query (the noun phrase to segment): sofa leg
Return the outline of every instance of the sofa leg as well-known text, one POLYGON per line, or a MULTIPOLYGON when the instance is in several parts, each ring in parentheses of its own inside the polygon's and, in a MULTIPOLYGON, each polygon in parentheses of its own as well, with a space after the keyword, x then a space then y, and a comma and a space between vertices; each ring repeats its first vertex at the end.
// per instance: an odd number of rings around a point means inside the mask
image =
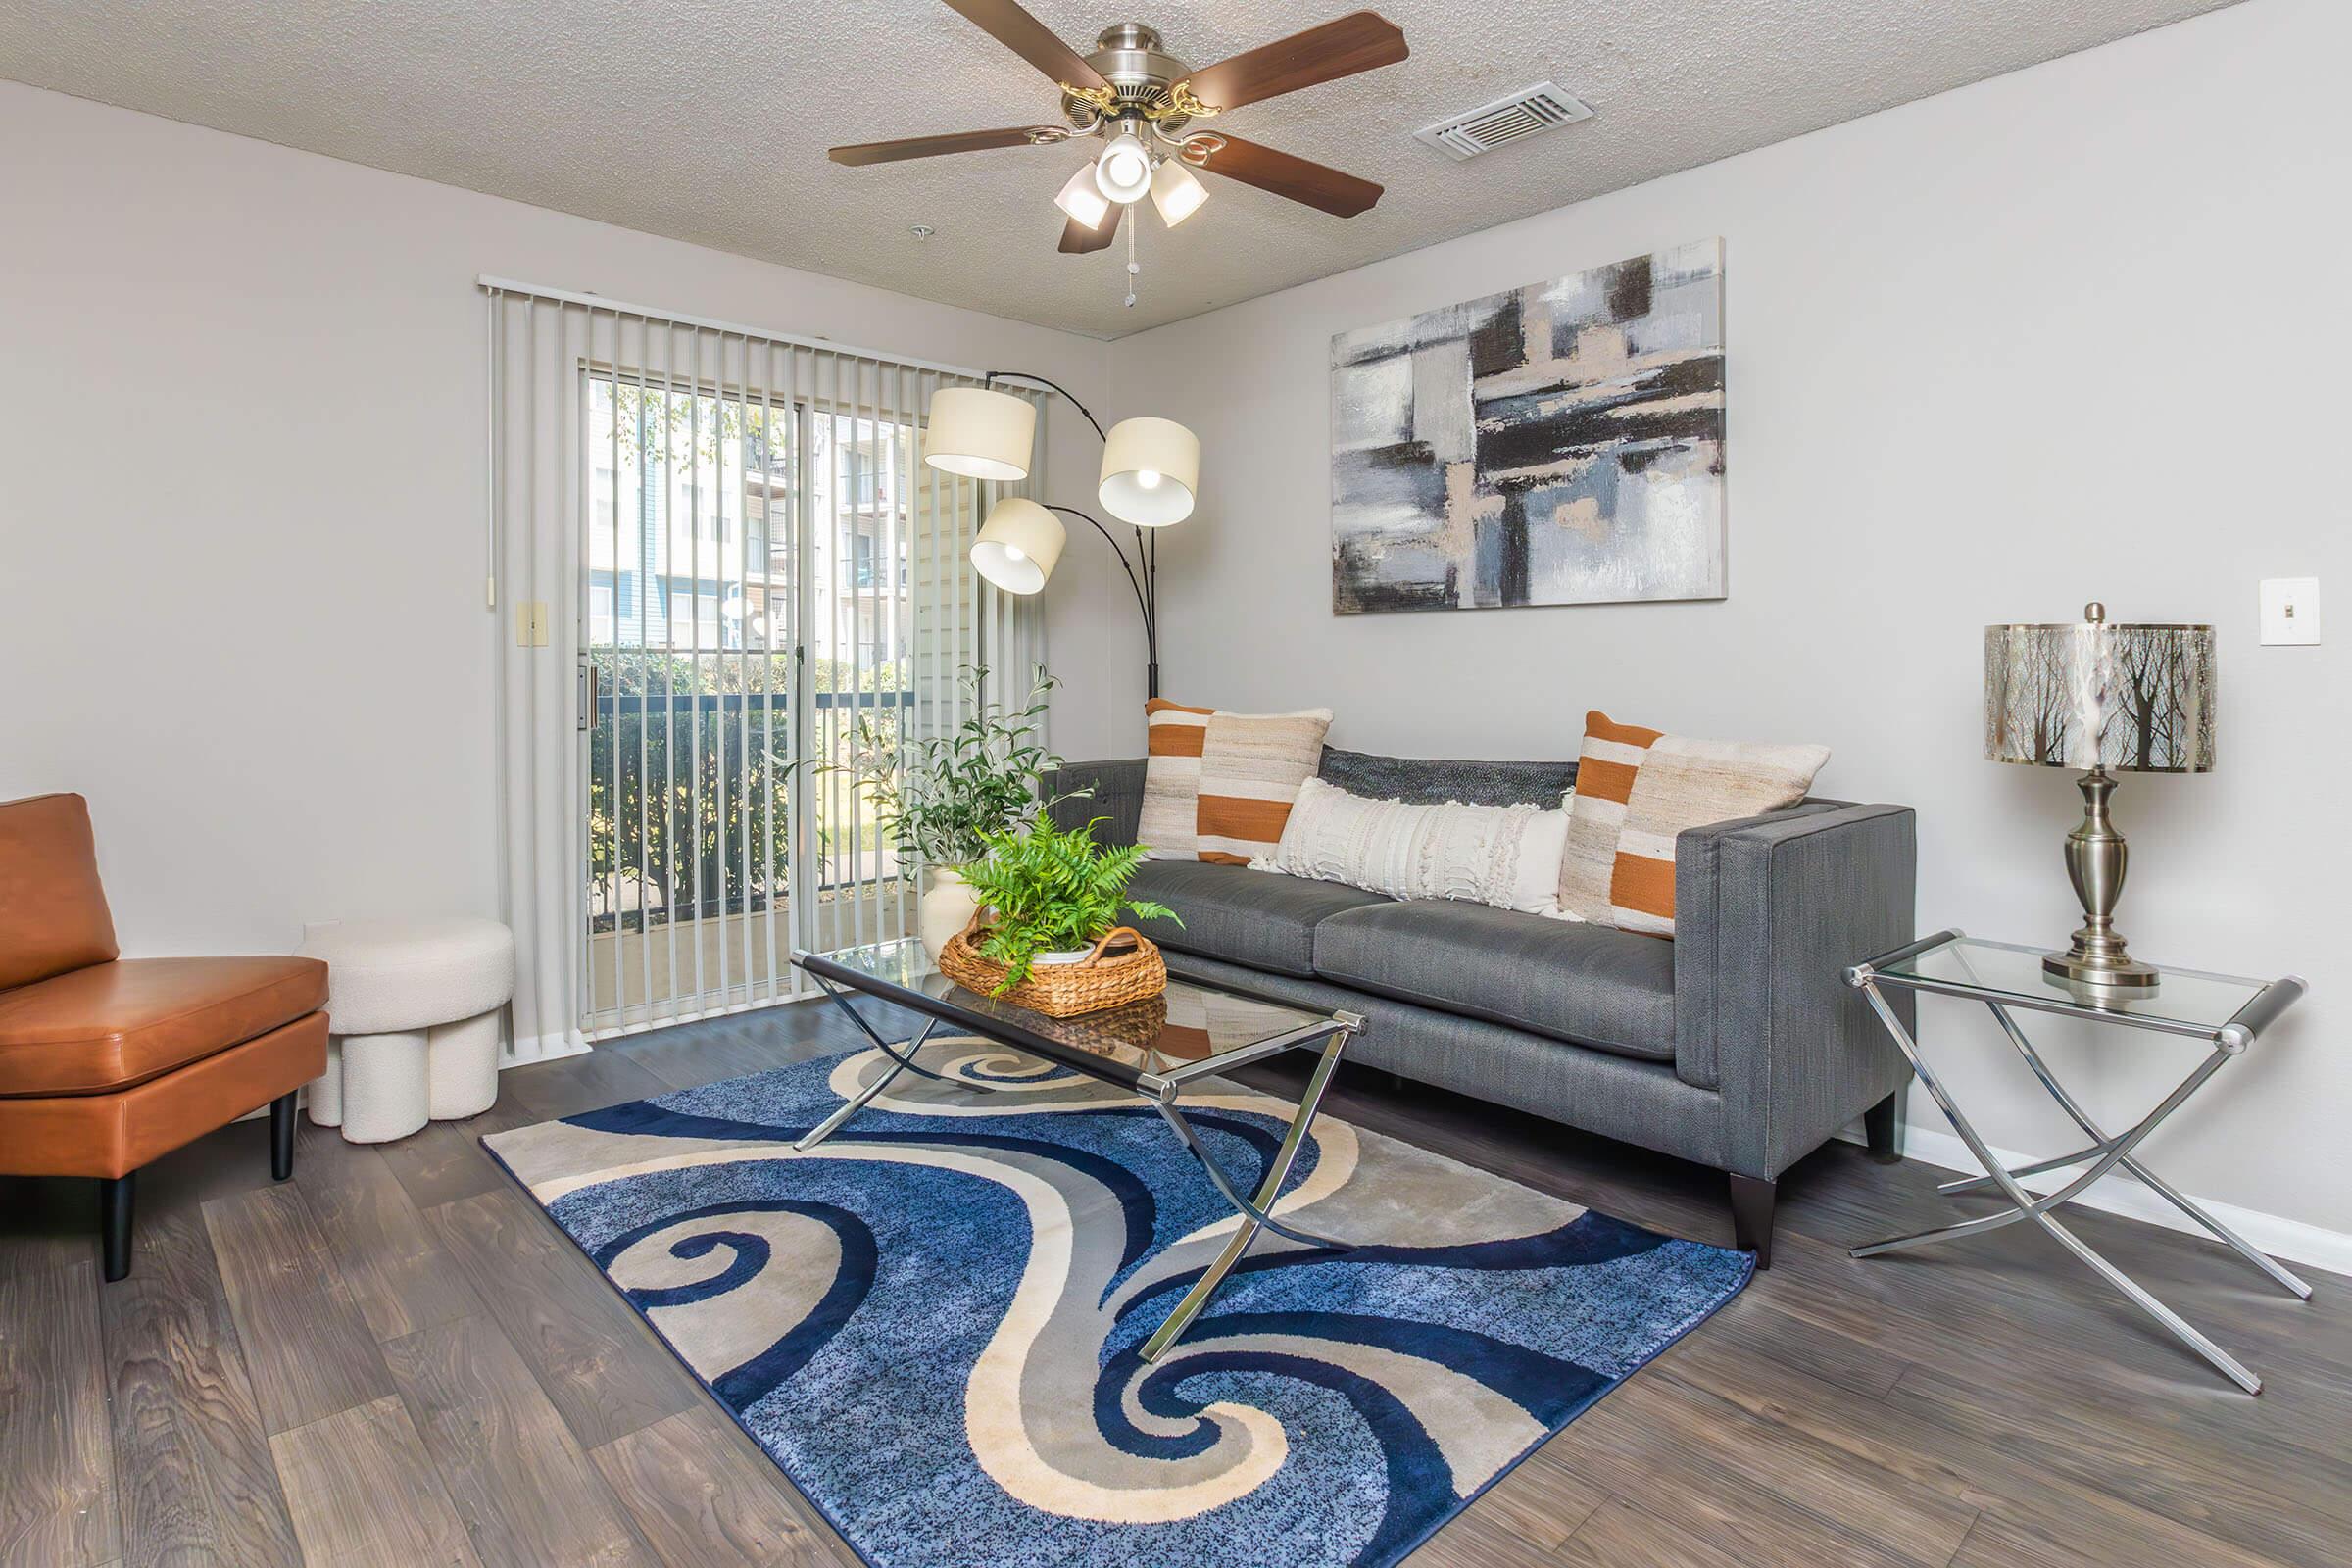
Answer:
POLYGON ((270 1112, 271 1171, 273 1179, 282 1182, 291 1177, 293 1167, 296 1121, 296 1092, 289 1092, 271 1101, 270 1112))
POLYGON ((1872 1158, 1881 1163, 1894 1164, 1902 1158, 1897 1144, 1898 1111, 1902 1093, 1898 1090, 1868 1109, 1864 1116, 1868 1150, 1872 1158))
POLYGON ((130 1269, 134 1178, 134 1172, 118 1177, 99 1179, 99 1201, 103 1279, 111 1283, 126 1277, 130 1269))
POLYGON ((1777 1182, 1730 1172, 1729 1178, 1735 1248, 1754 1252, 1758 1271, 1770 1268, 1777 1182))

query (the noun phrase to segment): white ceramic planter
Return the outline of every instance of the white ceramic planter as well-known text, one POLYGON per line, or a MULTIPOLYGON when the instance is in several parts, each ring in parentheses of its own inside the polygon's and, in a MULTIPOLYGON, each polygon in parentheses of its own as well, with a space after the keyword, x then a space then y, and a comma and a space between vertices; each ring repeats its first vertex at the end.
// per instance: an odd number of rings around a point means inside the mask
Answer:
POLYGON ((925 887, 918 901, 917 921, 919 939, 930 957, 936 961, 949 940, 966 927, 978 907, 977 901, 959 869, 936 867, 927 870, 925 887))
POLYGON ((1091 956, 1094 949, 1090 948, 1054 952, 1040 952, 1033 955, 1031 960, 1032 966, 1067 965, 1083 961, 1091 956))

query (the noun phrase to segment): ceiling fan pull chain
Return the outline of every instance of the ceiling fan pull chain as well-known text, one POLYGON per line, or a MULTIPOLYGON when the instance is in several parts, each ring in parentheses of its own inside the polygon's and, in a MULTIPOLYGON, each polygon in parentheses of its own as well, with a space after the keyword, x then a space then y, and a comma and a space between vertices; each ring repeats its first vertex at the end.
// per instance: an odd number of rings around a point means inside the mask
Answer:
POLYGON ((1126 268, 1127 277, 1127 290, 1124 300, 1125 308, 1133 309, 1138 303, 1137 280, 1140 275, 1140 265, 1136 258, 1137 232, 1144 225, 1139 221, 1126 225, 1128 256, 1126 268))

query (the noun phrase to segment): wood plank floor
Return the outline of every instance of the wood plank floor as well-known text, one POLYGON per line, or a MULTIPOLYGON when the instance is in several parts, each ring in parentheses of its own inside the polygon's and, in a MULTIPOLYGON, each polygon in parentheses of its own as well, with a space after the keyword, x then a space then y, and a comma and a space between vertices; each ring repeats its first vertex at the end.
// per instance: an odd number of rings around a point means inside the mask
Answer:
MULTIPOLYGON (((271 1564, 856 1564, 856 1557, 477 1146, 480 1134, 768 1067, 856 1044, 844 1024, 810 1004, 649 1034, 579 1058, 509 1072, 491 1112, 376 1149, 304 1125, 293 1183, 268 1181, 266 1123, 228 1127, 143 1172, 134 1276, 98 1284, 90 1183, 0 1179, 0 1565, 271 1564)), ((2239 1395, 2025 1226, 1901 1258, 1852 1262, 1846 1246, 1946 1215, 1932 1167, 1877 1165, 1838 1144, 1785 1179, 1776 1269, 1502 1481, 1414 1557, 1419 1568, 1872 1566, 1883 1568, 2040 1568, 2083 1564, 2331 1568, 2352 1561, 2352 1496, 2344 1465, 2352 1409, 2352 1289, 2328 1276, 2308 1305, 2284 1298, 2216 1245, 2087 1212, 2079 1231, 2269 1379, 2259 1400, 2239 1395)), ((1728 1228, 1719 1176, 1554 1125, 1366 1074, 1342 1076, 1331 1112, 1671 1234, 1722 1241, 1728 1228)), ((1249 1074, 1277 1094, 1297 1087, 1293 1072, 1249 1074)))

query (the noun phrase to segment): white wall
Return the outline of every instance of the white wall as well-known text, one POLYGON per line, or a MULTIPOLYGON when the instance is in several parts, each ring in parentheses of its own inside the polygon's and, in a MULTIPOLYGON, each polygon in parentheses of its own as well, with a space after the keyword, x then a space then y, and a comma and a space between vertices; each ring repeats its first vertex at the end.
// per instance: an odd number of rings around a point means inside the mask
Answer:
MULTIPOLYGON (((1922 927, 2056 942, 2078 923, 2057 854, 2081 807, 2071 774, 1984 762, 1979 744, 1981 627, 1994 620, 2070 618, 2096 597, 2119 618, 2216 622, 2222 647, 2221 767, 2211 777, 2126 779, 2116 808, 2137 852, 2121 922, 2141 955, 2200 967, 2311 978, 2313 998, 2153 1146, 2161 1166, 2192 1192, 2352 1232, 2352 1165, 2339 1154, 2352 1089, 2352 929, 2340 796, 2351 775, 2352 572, 2341 457, 2351 357, 2352 155, 2339 101, 2352 14, 2339 0, 2253 0, 2206 18, 1134 337, 1114 345, 1121 402, 1193 424, 1204 443, 1202 506, 1163 546, 1167 690, 1179 700, 1254 709, 1332 705, 1336 745, 1421 755, 1572 757, 1587 708, 1692 734, 1820 741, 1836 750, 1821 792, 1918 807, 1922 927), (1731 593, 1727 603, 1337 617, 1329 610, 1327 340, 1335 333, 1711 234, 1726 238, 1731 593), (2257 647, 2256 579, 2317 573, 2339 601, 2334 640, 2318 650, 2257 647)), ((2070 1145, 1984 1018, 1931 1004, 1923 1027, 2000 1144, 2052 1153, 2070 1145)), ((2134 1115, 2193 1062, 2191 1047, 2129 1035, 2080 1057, 2100 1109, 2134 1115)), ((1140 753, 1141 721, 1116 668, 1102 700, 1126 716, 1116 756, 1140 753)), ((1921 1095, 1914 1123, 1941 1125, 1921 1095)))
MULTIPOLYGON (((76 789, 91 798, 104 875, 125 950, 136 954, 285 949, 308 917, 496 909, 491 641, 505 622, 482 608, 485 464, 482 272, 957 365, 1035 369, 1095 402, 1106 377, 1106 345, 21 86, 0 82, 0 797, 76 789)), ((1054 488, 1091 478, 1100 448, 1066 406, 1049 416, 1054 488)))

